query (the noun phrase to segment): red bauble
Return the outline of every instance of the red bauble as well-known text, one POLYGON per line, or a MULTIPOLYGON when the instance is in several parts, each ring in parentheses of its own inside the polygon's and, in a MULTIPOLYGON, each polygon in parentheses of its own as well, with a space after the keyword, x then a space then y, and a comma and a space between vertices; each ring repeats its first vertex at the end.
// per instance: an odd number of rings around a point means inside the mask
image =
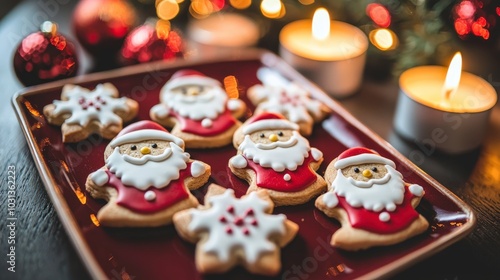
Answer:
POLYGON ((126 65, 136 64, 141 63, 160 60, 171 60, 176 58, 183 57, 183 41, 179 33, 173 30, 170 30, 169 24, 156 23, 152 22, 148 22, 133 30, 127 37, 120 52, 121 62, 126 65))
POLYGON ((19 45, 13 59, 14 69, 18 78, 24 85, 29 86, 74 76, 77 74, 78 66, 78 61, 74 45, 63 36, 57 32, 56 25, 50 22, 45 22, 42 26, 42 31, 30 34, 19 45))
POLYGON ((96 58, 103 59, 107 59, 114 57, 123 44, 124 39, 130 31, 135 25, 137 16, 134 8, 127 1, 121 0, 81 0, 75 9, 73 16, 73 29, 78 40, 85 49, 96 58))

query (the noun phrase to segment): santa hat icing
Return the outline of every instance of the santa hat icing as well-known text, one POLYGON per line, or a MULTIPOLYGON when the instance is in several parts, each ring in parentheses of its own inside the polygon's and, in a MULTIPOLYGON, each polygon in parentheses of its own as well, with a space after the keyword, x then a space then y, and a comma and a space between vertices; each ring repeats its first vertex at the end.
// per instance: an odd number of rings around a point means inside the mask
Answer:
POLYGON ((135 143, 148 140, 165 140, 171 142, 173 142, 183 149, 184 145, 184 141, 181 139, 169 133, 165 128, 158 124, 152 121, 144 120, 132 124, 126 127, 110 142, 110 146, 114 148, 121 145, 129 143, 135 143))
POLYGON ((337 158, 337 160, 333 166, 337 169, 342 169, 348 166, 360 164, 375 163, 383 164, 388 165, 395 168, 394 162, 388 159, 381 156, 377 153, 369 149, 362 147, 355 147, 347 150, 340 154, 337 158))
POLYGON ((257 131, 264 130, 284 129, 285 130, 298 130, 300 126, 287 120, 286 118, 279 114, 267 112, 265 112, 254 116, 247 121, 245 125, 242 129, 243 134, 250 134, 257 131))
POLYGON ((194 70, 187 69, 185 70, 180 70, 174 73, 170 79, 165 85, 161 91, 169 91, 177 87, 192 85, 216 86, 220 86, 220 83, 216 80, 209 77, 199 72, 194 70))

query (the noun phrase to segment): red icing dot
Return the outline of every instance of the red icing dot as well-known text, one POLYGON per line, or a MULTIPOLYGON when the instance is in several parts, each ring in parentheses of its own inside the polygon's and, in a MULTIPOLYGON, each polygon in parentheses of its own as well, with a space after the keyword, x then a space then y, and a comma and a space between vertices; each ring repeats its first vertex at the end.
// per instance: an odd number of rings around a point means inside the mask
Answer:
POLYGON ((83 104, 85 101, 86 100, 82 97, 81 97, 78 102, 80 103, 78 104, 83 104))
POLYGON ((254 214, 253 208, 252 210, 251 208, 246 211, 245 216, 253 216, 254 214))
POLYGON ((96 100, 100 101, 98 100, 101 100, 101 97, 99 96, 97 96, 96 99, 96 100))
POLYGON ((239 217, 238 217, 234 220, 234 224, 238 226, 242 226, 244 223, 244 222, 243 218, 239 217))
POLYGON ((93 106, 94 105, 92 101, 89 101, 88 104, 88 106, 93 106))
POLYGON ((82 109, 85 110, 89 107, 88 106, 84 104, 83 106, 82 104, 82 109))
POLYGON ((258 225, 258 223, 256 219, 254 219, 251 221, 251 225, 256 226, 258 225))
POLYGON ((229 226, 227 226, 226 229, 226 233, 228 234, 232 234, 233 231, 231 227, 229 226))
POLYGON ((234 213, 234 208, 232 205, 227 208, 227 212, 232 213, 234 213))
POLYGON ((243 230, 243 232, 245 235, 249 235, 250 233, 249 229, 245 227, 243 230))
POLYGON ((96 110, 100 111, 100 109, 101 109, 99 105, 95 105, 96 110))
POLYGON ((106 101, 104 100, 100 100, 101 104, 105 105, 106 103, 106 101))
POLYGON ((227 221, 227 219, 223 216, 222 215, 219 219, 220 222, 222 223, 226 223, 227 221))

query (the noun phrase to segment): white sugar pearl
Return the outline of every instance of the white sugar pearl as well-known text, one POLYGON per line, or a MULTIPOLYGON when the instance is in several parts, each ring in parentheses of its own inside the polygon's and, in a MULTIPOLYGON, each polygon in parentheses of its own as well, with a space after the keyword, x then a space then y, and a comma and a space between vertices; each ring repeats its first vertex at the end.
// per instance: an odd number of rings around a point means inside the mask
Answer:
POLYGON ((148 191, 144 194, 144 198, 148 201, 152 201, 156 199, 156 195, 155 192, 154 192, 150 190, 148 191))

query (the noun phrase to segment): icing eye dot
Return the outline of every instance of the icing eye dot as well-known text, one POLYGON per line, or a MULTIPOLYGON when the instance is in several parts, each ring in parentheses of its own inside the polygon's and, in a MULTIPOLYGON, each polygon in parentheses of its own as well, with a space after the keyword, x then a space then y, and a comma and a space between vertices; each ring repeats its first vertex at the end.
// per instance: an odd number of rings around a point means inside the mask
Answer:
POLYGON ((264 138, 265 136, 264 132, 263 134, 262 132, 259 136, 261 137, 259 138, 264 138))
POLYGON ((354 167, 354 172, 357 173, 361 172, 360 171, 360 169, 356 167, 355 169, 354 167))
POLYGON ((131 150, 135 150, 138 148, 134 145, 132 145, 131 148, 131 150))
POLYGON ((279 137, 280 135, 280 137, 284 135, 283 132, 280 131, 278 134, 279 137))
POLYGON ((374 166, 371 170, 374 172, 377 172, 379 170, 375 167, 374 166))
POLYGON ((184 95, 188 94, 187 93, 187 89, 184 87, 182 88, 181 89, 181 93, 184 95))
POLYGON ((150 146, 153 148, 157 148, 158 147, 156 143, 155 143, 150 146))

